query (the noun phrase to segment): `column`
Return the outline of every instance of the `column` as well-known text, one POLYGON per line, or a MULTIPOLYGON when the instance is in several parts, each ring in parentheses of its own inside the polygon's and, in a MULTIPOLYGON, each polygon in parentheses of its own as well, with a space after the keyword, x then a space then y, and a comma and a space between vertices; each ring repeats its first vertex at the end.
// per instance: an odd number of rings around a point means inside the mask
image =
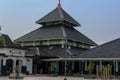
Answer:
POLYGON ((22 60, 19 60, 19 73, 21 73, 22 65, 22 60))
POLYGON ((59 61, 57 61, 57 71, 59 74, 59 61))
POLYGON ((118 61, 116 61, 116 72, 118 72, 118 61))
POLYGON ((5 67, 6 63, 6 58, 4 58, 3 60, 3 64, 5 67))
POLYGON ((101 79, 102 77, 102 60, 99 61, 99 65, 100 75, 99 73, 101 79))
POLYGON ((117 61, 118 65, 118 75, 120 75, 120 61, 117 61))
POLYGON ((16 60, 13 60, 13 71, 12 71, 14 75, 16 72, 15 70, 16 66, 16 60))
POLYGON ((102 61, 100 59, 99 63, 100 69, 100 73, 102 70, 102 61))
POLYGON ((56 70, 55 74, 56 76, 59 72, 59 61, 56 61, 56 70))
POLYGON ((84 71, 84 60, 82 60, 82 67, 81 74, 83 77, 84 71))
POLYGON ((2 73, 5 77, 7 75, 6 72, 6 58, 4 58, 3 61, 2 72, 2 73))
POLYGON ((74 71, 74 61, 72 61, 72 71, 74 71))
POLYGON ((113 71, 114 75, 114 79, 115 79, 116 71, 116 61, 114 59, 113 64, 114 65, 113 69, 114 73, 113 71))
POLYGON ((45 63, 45 69, 42 67, 43 71, 42 74, 44 71, 49 74, 49 67, 48 64, 50 63, 46 61, 41 63, 45 63), (46 68, 48 70, 45 70, 46 68))
POLYGON ((81 71, 81 66, 82 68, 81 64, 82 66, 81 61, 79 61, 79 71, 81 71))
POLYGON ((85 61, 85 71, 87 71, 87 61, 85 61))
POLYGON ((97 80, 98 80, 99 76, 99 67, 97 63, 96 68, 96 72, 97 80))

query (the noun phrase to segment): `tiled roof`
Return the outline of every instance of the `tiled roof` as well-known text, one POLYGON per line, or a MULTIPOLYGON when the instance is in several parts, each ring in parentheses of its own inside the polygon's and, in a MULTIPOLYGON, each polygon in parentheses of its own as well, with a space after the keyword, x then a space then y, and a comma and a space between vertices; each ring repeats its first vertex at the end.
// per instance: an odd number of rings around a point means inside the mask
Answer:
POLYGON ((51 39, 62 39, 66 37, 66 38, 77 41, 91 45, 95 46, 98 44, 95 43, 87 37, 72 27, 65 27, 61 25, 56 25, 58 26, 52 26, 46 27, 44 26, 33 31, 15 40, 15 41, 19 42, 32 41, 42 40, 51 39))
MULTIPOLYGON (((31 48, 31 51, 27 53, 29 54, 30 53, 31 53, 38 56, 43 56, 54 57, 65 57, 65 48, 61 48, 61 46, 39 46, 41 47, 37 47, 31 48), (39 55, 38 54, 36 48, 39 48, 39 55)), ((81 51, 81 54, 83 50, 84 51, 83 49, 77 48, 72 47, 71 49, 67 49, 66 56, 67 57, 72 57, 72 56, 80 54, 81 51)))
POLYGON ((120 38, 117 39, 112 41, 111 41, 97 47, 90 50, 85 51, 82 55, 81 53, 79 56, 76 57, 87 58, 120 58, 120 38))
POLYGON ((14 44, 8 35, 4 34, 1 34, 0 39, 4 40, 3 41, 1 45, 0 43, 0 48, 12 48, 17 49, 28 50, 25 48, 23 48, 19 46, 15 46, 14 44))
POLYGON ((80 26, 80 24, 67 13, 60 7, 61 8, 58 8, 54 9, 54 10, 43 17, 36 22, 36 23, 41 24, 43 24, 50 21, 58 21, 58 20, 62 21, 66 21, 74 25, 75 26, 80 26))
POLYGON ((11 39, 10 39, 8 35, 4 34, 3 35, 2 33, 1 38, 3 41, 3 45, 0 46, 10 47, 14 47, 14 45, 11 39))

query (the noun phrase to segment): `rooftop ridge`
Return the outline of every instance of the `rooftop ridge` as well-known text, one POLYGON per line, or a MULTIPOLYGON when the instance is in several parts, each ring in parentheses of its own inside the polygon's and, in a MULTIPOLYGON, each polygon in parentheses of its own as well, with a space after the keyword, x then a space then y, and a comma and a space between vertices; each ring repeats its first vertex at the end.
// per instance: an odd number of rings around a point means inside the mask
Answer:
POLYGON ((59 7, 59 10, 58 8, 60 16, 63 20, 64 18, 64 17, 63 13, 59 7))
POLYGON ((67 35, 62 25, 61 29, 64 37, 65 37, 66 39, 67 35))

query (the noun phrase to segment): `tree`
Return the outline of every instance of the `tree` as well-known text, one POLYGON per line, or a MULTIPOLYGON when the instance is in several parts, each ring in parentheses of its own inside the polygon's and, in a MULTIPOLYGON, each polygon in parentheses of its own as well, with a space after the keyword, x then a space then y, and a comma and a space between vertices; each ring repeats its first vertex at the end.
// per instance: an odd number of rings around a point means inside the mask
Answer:
POLYGON ((55 62, 52 62, 50 63, 50 67, 51 73, 52 71, 55 75, 55 72, 57 65, 55 62))
POLYGON ((103 79, 107 80, 108 79, 110 78, 111 70, 111 66, 109 64, 105 66, 102 66, 102 71, 103 79))
POLYGON ((1 36, 0 39, 0 46, 4 46, 4 40, 1 36))
POLYGON ((90 75, 91 74, 94 68, 94 66, 95 64, 91 62, 90 61, 87 67, 87 71, 90 75))

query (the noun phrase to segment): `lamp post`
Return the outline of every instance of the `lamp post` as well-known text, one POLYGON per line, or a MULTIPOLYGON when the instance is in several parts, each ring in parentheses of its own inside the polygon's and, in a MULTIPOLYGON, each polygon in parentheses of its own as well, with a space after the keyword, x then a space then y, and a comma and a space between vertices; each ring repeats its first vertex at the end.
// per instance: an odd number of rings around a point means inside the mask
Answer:
POLYGON ((114 73, 114 80, 116 77, 116 61, 114 59, 113 64, 114 64, 114 68, 113 71, 114 69, 113 75, 114 73))
POLYGON ((67 53, 67 38, 65 36, 65 60, 64 73, 65 77, 64 80, 67 80, 67 76, 66 78, 67 74, 67 59, 66 61, 67 53))

